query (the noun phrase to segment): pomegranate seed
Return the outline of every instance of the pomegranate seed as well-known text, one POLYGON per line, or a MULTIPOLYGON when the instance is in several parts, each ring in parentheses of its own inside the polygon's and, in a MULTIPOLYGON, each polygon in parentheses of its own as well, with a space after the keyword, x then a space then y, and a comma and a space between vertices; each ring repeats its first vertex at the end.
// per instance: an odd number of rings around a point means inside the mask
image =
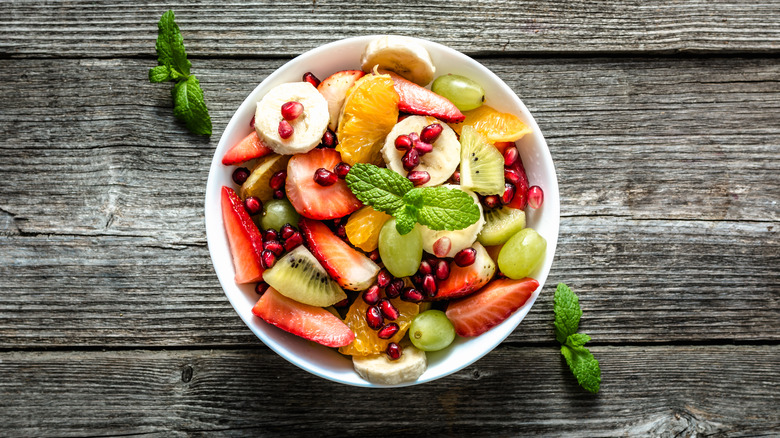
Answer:
POLYGON ((267 291, 267 289, 271 286, 266 283, 261 281, 262 282, 257 283, 255 287, 255 293, 261 296, 267 291))
POLYGON ((273 194, 273 198, 276 199, 281 199, 285 198, 285 194, 284 190, 278 189, 279 190, 274 190, 273 194))
POLYGON ((244 167, 241 167, 234 170, 232 174, 232 179, 236 184, 241 185, 247 180, 250 175, 250 173, 248 169, 244 167))
POLYGON ((284 119, 290 121, 297 119, 302 114, 304 110, 304 106, 299 102, 293 101, 284 103, 281 107, 281 114, 284 119))
POLYGON ((512 167, 516 163, 519 156, 519 153, 516 147, 507 147, 503 154, 505 167, 512 167))
POLYGON ((402 354, 402 350, 400 346, 396 343, 394 342, 390 342, 392 343, 389 343, 386 349, 386 353, 390 360, 396 360, 400 358, 402 354))
POLYGON ((435 275, 437 279, 442 281, 448 279, 450 272, 449 265, 445 260, 441 260, 437 263, 435 271, 435 275))
POLYGON ((281 255, 284 251, 284 249, 282 245, 279 241, 273 240, 269 240, 263 243, 263 245, 264 249, 269 250, 277 256, 277 257, 281 255))
POLYGON ((425 275, 431 274, 432 270, 431 264, 427 261, 422 261, 419 268, 418 273, 425 275))
POLYGON ((386 296, 390 298, 394 298, 399 297, 401 293, 404 286, 404 281, 401 279, 395 279, 386 287, 385 292, 386 296))
POLYGON ((281 189, 284 185, 286 180, 287 174, 286 170, 282 170, 273 174, 273 175, 269 181, 269 185, 271 189, 276 190, 281 189))
POLYGON ((428 143, 434 143, 438 138, 443 130, 442 124, 435 123, 427 126, 423 128, 420 134, 420 138, 423 142, 428 143))
POLYGON ((451 240, 447 237, 443 237, 434 242, 433 247, 434 254, 438 257, 444 257, 450 252, 451 248, 451 240))
POLYGON ((284 247, 287 252, 291 251, 303 243, 303 239, 301 234, 296 231, 293 235, 288 238, 284 240, 284 247))
POLYGON ((391 321, 396 320, 400 315, 400 313, 394 305, 387 299, 383 298, 378 302, 378 306, 385 318, 391 321))
POLYGON ((255 127, 255 116, 253 115, 251 120, 250 121, 250 128, 254 129, 255 127))
POLYGON ((515 195, 516 189, 514 185, 510 183, 505 183, 505 190, 502 196, 501 197, 501 202, 504 204, 508 204, 511 202, 515 195))
POLYGON ((334 171, 340 180, 341 179, 345 179, 347 175, 351 169, 351 167, 348 163, 341 162, 335 166, 334 171))
POLYGON ((374 305, 378 303, 380 299, 380 289, 378 285, 373 285, 363 293, 362 297, 365 302, 370 305, 374 305))
POLYGON ((420 141, 419 141, 415 143, 414 147, 418 152, 421 156, 426 154, 432 151, 434 149, 433 148, 432 144, 420 141))
POLYGON ((399 135, 395 140, 394 145, 397 150, 406 151, 412 148, 412 141, 408 135, 399 135))
POLYGON ((418 272, 411 276, 410 279, 415 286, 421 286, 423 275, 418 272))
POLYGON ((498 207, 501 203, 501 199, 499 196, 495 195, 491 195, 483 198, 482 202, 484 206, 490 209, 498 207))
POLYGON ((244 204, 245 208, 250 215, 254 215, 260 212, 263 206, 261 201, 257 197, 251 196, 245 199, 244 204))
POLYGON ((382 268, 378 274, 377 278, 377 282, 378 286, 384 288, 388 286, 393 279, 393 278, 387 269, 383 268, 382 268))
POLYGON ((344 224, 339 224, 336 228, 336 235, 342 239, 347 239, 346 229, 344 224))
POLYGON ((413 132, 409 134, 408 135, 413 145, 418 142, 420 141, 420 137, 418 133, 414 132, 413 132))
POLYGON ((278 131, 279 136, 283 139, 287 139, 291 137, 294 132, 293 128, 287 120, 283 120, 279 122, 278 131))
POLYGON ((537 186, 533 186, 528 189, 528 203, 532 208, 537 209, 542 205, 544 196, 541 187, 537 186))
POLYGON ((407 178, 412 182, 414 186, 418 186, 422 185, 426 183, 431 180, 430 174, 426 171, 412 171, 408 173, 407 178))
POLYGON ((383 318, 379 308, 374 305, 368 307, 366 311, 366 320, 369 327, 375 330, 379 329, 383 324, 383 318))
POLYGON ((472 265, 475 261, 476 257, 476 250, 473 248, 465 248, 457 253, 454 258, 454 262, 460 267, 464 267, 472 265))
POLYGON ((368 255, 368 256, 372 261, 377 262, 380 260, 380 255, 378 249, 371 251, 368 255))
POLYGON ((307 72, 303 74, 302 79, 303 81, 308 82, 314 86, 315 88, 318 87, 321 81, 312 73, 311 72, 307 72))
POLYGON ((424 298, 421 292, 416 289, 412 288, 407 288, 402 291, 400 298, 404 301, 411 302, 421 302, 424 298))
POLYGON ((455 171, 451 177, 451 181, 456 184, 460 184, 460 173, 459 171, 455 171))
POLYGON ((264 269, 269 269, 273 267, 276 262, 276 256, 271 250, 264 249, 261 253, 261 263, 264 269))
POLYGON ((334 173, 324 168, 320 168, 315 171, 314 176, 314 181, 318 184, 322 186, 330 186, 338 181, 338 176, 334 173))
POLYGON ((422 287, 423 291, 430 297, 435 296, 438 290, 438 287, 436 282, 434 276, 429 274, 423 278, 422 287))
POLYGON ((385 325, 378 331, 377 336, 382 339, 390 339, 398 332, 400 328, 397 323, 389 323, 385 325))
POLYGON ((419 154, 415 148, 410 149, 403 155, 402 160, 403 168, 410 172, 414 167, 418 166, 420 161, 419 154))
POLYGON ((521 177, 518 172, 512 169, 505 169, 504 176, 505 174, 505 180, 515 185, 516 185, 521 181, 521 177))
POLYGON ((323 136, 321 142, 325 147, 331 148, 335 147, 338 143, 337 137, 336 136, 334 132, 328 129, 323 136))
MULTIPOLYGON (((287 239, 291 237, 296 231, 294 227, 292 227, 292 225, 288 223, 284 225, 281 229, 281 236, 283 239, 287 239)), ((277 239, 268 239, 271 240, 279 240, 277 239)), ((275 230, 268 230, 270 231, 274 231, 275 233, 275 230)))
POLYGON ((276 240, 277 242, 279 239, 279 234, 276 230, 271 228, 271 229, 266 230, 263 235, 263 240, 266 241, 272 241, 276 240))
POLYGON ((332 305, 337 308, 341 308, 346 307, 349 303, 348 297, 344 299, 332 305))

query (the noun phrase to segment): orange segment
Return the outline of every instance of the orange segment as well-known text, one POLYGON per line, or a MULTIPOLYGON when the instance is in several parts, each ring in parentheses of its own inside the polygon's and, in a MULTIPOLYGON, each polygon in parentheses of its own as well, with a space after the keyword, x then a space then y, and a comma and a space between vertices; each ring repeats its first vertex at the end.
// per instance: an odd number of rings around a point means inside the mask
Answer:
POLYGON ((462 127, 466 125, 471 125, 487 139, 490 143, 503 142, 513 142, 532 132, 531 128, 514 115, 509 113, 502 113, 487 105, 483 105, 473 110, 464 112, 465 118, 463 123, 449 125, 460 135, 462 127))
POLYGON ((383 212, 375 210, 369 206, 365 206, 351 215, 348 220, 345 229, 349 242, 367 253, 377 249, 378 245, 379 232, 386 221, 390 219, 389 215, 383 212))
POLYGON ((384 352, 390 342, 394 342, 398 343, 404 336, 412 319, 419 313, 419 305, 415 303, 405 302, 397 298, 389 300, 398 309, 400 316, 394 322, 398 324, 400 329, 391 339, 380 339, 377 335, 377 331, 372 329, 367 325, 366 318, 366 311, 369 306, 361 297, 355 299, 349 310, 344 321, 356 335, 354 341, 348 345, 339 348, 340 353, 347 355, 358 356, 367 356, 384 352))
POLYGON ((343 161, 351 165, 361 162, 382 165, 381 151, 385 138, 397 122, 399 97, 394 88, 392 78, 388 75, 373 75, 369 74, 358 80, 348 93, 342 111, 337 130, 339 144, 336 149, 340 152, 343 161))

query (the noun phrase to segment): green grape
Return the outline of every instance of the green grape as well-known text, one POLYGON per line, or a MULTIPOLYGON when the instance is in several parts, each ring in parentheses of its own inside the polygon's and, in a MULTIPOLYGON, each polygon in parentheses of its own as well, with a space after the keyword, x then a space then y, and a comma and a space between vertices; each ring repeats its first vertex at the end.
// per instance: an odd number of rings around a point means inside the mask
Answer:
POLYGON ((455 337, 455 329, 445 313, 439 310, 428 310, 417 315, 412 321, 409 328, 409 337, 414 346, 423 351, 437 351, 445 348, 451 344, 455 337))
POLYGON ((267 201, 264 205, 263 215, 261 221, 261 227, 264 229, 268 229, 272 228, 278 231, 286 224, 288 223, 293 226, 297 226, 300 216, 287 199, 275 199, 267 201))
POLYGON ((431 86, 432 91, 450 100, 459 110, 464 111, 472 110, 481 106, 485 99, 485 90, 477 83, 467 77, 451 74, 438 77, 431 86))
POLYGON ((380 256, 387 270, 395 277, 404 277, 414 275, 419 268, 421 261, 423 248, 422 239, 419 227, 415 226, 412 231, 404 235, 399 234, 396 228, 396 221, 394 218, 387 221, 380 230, 378 246, 380 256))
POLYGON ((545 239, 534 230, 530 228, 525 228, 511 237, 501 249, 497 260, 500 271, 510 278, 515 279, 520 279, 529 276, 541 263, 544 259, 547 244, 545 239))

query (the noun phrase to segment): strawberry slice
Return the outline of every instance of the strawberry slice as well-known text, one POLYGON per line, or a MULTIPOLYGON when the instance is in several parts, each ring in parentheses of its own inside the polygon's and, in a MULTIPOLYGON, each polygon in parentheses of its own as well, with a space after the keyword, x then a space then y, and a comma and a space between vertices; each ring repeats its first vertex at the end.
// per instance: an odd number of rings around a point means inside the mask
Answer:
POLYGON ((436 296, 430 299, 435 300, 449 299, 461 297, 468 295, 478 290, 487 284, 492 278, 496 271, 496 264, 490 256, 485 248, 479 243, 475 242, 473 247, 476 251, 475 261, 469 266, 461 267, 454 263, 450 264, 450 273, 446 280, 440 282, 436 296))
POLYGON ((252 309, 253 314, 259 317, 268 323, 288 332, 329 347, 341 347, 349 344, 355 339, 355 333, 339 318, 324 308, 317 307, 301 303, 284 296, 271 287, 263 295, 252 309))
POLYGON ((328 108, 330 115, 329 129, 336 131, 341 110, 345 100, 347 92, 352 85, 365 74, 362 70, 345 70, 333 74, 321 82, 317 89, 325 98, 328 103, 328 108))
POLYGON ((354 195, 348 187, 345 181, 340 179, 335 183, 329 186, 323 186, 314 181, 314 174, 320 167, 331 171, 342 161, 339 152, 332 149, 322 149, 316 148, 305 154, 297 154, 290 158, 287 169, 287 177, 285 186, 287 196, 294 207, 301 215, 312 219, 325 220, 339 218, 349 214, 360 208, 362 204, 354 195))
POLYGON ((390 75, 394 82, 394 88, 400 97, 400 101, 398 105, 399 111, 405 113, 432 116, 445 122, 452 123, 459 123, 464 121, 465 117, 457 107, 446 98, 403 78, 395 73, 387 71, 381 71, 381 73, 390 75))
POLYGON ((260 232, 245 209, 244 204, 232 188, 223 186, 221 201, 223 219, 236 273, 235 280, 238 284, 257 282, 261 280, 263 272, 260 255, 263 249, 263 242, 260 232))
POLYGON ((266 146, 258 136, 255 130, 246 137, 241 141, 230 148, 223 157, 222 164, 227 165, 232 165, 237 164, 256 158, 260 158, 273 152, 270 148, 266 146))
POLYGON ((523 306, 540 284, 533 278, 525 278, 520 280, 504 279, 499 279, 492 282, 476 293, 463 299, 451 302, 446 311, 446 315, 453 324, 457 334, 464 337, 473 337, 482 334, 505 320, 518 309, 523 306))
POLYGON ((376 264, 367 257, 351 247, 331 231, 324 223, 314 220, 302 218, 299 223, 299 227, 306 241, 307 246, 329 274, 342 288, 357 291, 364 290, 372 285, 380 269, 376 264))

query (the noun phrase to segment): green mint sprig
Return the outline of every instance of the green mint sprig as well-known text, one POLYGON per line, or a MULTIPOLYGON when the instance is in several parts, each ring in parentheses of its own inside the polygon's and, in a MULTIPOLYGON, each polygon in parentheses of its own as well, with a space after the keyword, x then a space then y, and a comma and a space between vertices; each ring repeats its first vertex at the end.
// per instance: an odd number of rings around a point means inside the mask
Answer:
POLYGON ((579 323, 582 313, 577 295, 565 284, 559 282, 554 296, 555 328, 556 339, 562 344, 561 353, 578 382, 583 388, 590 392, 596 393, 600 390, 601 374, 598 360, 593 355, 584 345, 592 339, 586 334, 577 333, 579 323))
POLYGON ((479 220, 481 212, 471 196, 463 191, 441 187, 427 187, 415 188, 408 179, 391 170, 364 163, 356 163, 346 176, 347 185, 361 202, 396 217, 396 230, 401 234, 408 234, 417 222, 434 230, 455 230, 465 228, 479 220))
POLYGON ((188 129, 195 134, 204 135, 212 135, 212 123, 204 99, 203 93, 198 80, 195 76, 190 74, 191 63, 187 58, 182 36, 178 26, 175 22, 173 11, 169 10, 162 15, 158 25, 158 37, 156 43, 156 48, 159 66, 149 69, 149 82, 156 83, 170 81, 176 82, 172 90, 172 95, 174 102, 174 115, 185 122, 188 129))

